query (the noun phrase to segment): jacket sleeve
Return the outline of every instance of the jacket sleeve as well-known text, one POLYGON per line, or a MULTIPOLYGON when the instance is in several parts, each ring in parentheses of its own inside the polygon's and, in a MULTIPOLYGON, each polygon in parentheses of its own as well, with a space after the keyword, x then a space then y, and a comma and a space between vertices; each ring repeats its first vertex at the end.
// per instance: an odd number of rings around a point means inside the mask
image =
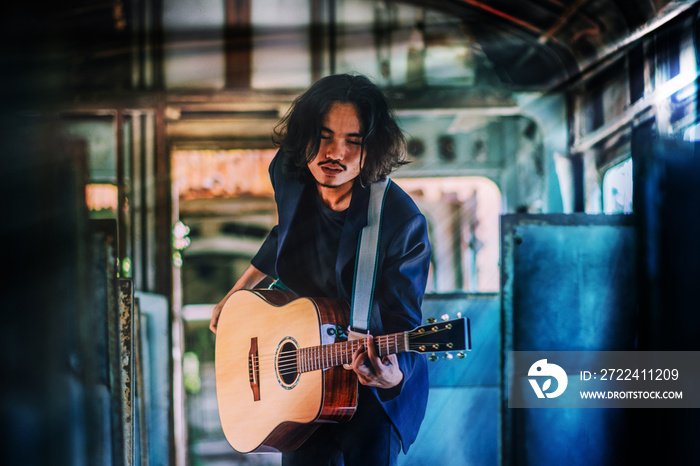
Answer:
MULTIPOLYGON (((396 231, 391 239, 382 265, 381 286, 376 290, 379 294, 377 302, 379 306, 383 330, 386 334, 411 330, 420 325, 422 317, 421 307, 427 281, 430 264, 431 252, 426 219, 421 213, 410 218, 396 231)), ((381 401, 387 401, 399 396, 403 388, 411 379, 418 359, 425 356, 410 352, 404 352, 397 355, 400 367, 404 375, 403 383, 391 389, 377 390, 381 401)))
POLYGON ((276 262, 278 246, 277 236, 278 227, 276 224, 272 229, 266 238, 258 251, 251 261, 251 264, 268 276, 275 279, 277 278, 276 267, 276 262))
MULTIPOLYGON (((266 238, 258 251, 251 261, 251 264, 270 277, 275 279, 278 278, 276 270, 276 264, 278 248, 278 225, 275 225, 266 238)), ((272 186, 277 198, 276 173, 280 168, 282 164, 283 153, 279 151, 271 162, 269 168, 269 173, 272 186)))

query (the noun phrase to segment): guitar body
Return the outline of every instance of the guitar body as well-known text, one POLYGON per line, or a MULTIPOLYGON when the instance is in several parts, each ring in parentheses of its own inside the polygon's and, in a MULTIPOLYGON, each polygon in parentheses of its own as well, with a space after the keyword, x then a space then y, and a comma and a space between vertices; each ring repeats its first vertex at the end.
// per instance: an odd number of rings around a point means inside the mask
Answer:
POLYGON ((357 401, 357 381, 355 373, 340 366, 327 369, 304 372, 297 368, 293 350, 334 343, 336 326, 347 327, 349 308, 346 302, 322 298, 302 298, 291 300, 289 293, 273 290, 242 290, 233 294, 225 304, 218 323, 215 356, 217 398, 222 427, 227 439, 234 449, 243 453, 255 451, 291 451, 299 447, 313 432, 320 422, 340 422, 349 420, 355 412, 357 401))

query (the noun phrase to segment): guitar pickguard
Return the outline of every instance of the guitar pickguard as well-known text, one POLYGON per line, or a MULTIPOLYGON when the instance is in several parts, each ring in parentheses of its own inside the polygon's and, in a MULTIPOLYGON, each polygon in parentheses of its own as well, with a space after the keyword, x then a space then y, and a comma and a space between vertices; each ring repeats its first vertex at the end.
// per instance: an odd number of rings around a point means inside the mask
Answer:
POLYGON ((346 330, 344 330, 342 326, 330 323, 326 324, 322 324, 320 329, 321 333, 321 344, 326 345, 336 343, 339 339, 343 338, 343 335, 347 336, 346 330))

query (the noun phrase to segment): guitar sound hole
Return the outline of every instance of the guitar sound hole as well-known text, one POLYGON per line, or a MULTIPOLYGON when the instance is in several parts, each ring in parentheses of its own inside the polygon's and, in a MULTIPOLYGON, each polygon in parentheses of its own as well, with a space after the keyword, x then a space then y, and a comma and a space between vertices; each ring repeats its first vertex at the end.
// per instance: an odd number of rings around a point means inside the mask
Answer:
POLYGON ((298 378, 297 357, 297 346, 291 341, 287 340, 280 346, 277 358, 277 373, 281 384, 287 388, 290 388, 294 385, 298 378))

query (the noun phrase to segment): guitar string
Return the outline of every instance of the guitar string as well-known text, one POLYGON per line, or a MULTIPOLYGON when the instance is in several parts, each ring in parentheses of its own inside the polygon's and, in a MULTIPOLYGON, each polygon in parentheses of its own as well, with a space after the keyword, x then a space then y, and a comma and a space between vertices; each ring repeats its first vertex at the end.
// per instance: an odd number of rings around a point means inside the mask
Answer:
MULTIPOLYGON (((280 376, 293 375, 306 372, 323 369, 328 367, 332 367, 337 365, 351 362, 351 359, 341 359, 339 363, 335 364, 338 360, 338 358, 330 354, 325 356, 317 357, 311 359, 302 364, 303 370, 299 370, 297 361, 295 357, 291 362, 284 364, 280 364, 278 368, 280 376)), ((344 355, 349 356, 350 351, 346 351, 344 355)))
MULTIPOLYGON (((316 357, 305 363, 310 369, 299 371, 297 365, 296 361, 286 365, 282 364, 278 366, 280 376, 295 375, 300 373, 323 369, 328 367, 326 361, 330 362, 333 358, 331 354, 326 356, 316 357)), ((340 364, 351 362, 351 360, 347 360, 346 362, 341 362, 340 364)), ((335 366, 339 364, 330 364, 330 367, 335 366)), ((345 353, 349 354, 350 350, 345 353)), ((431 345, 431 343, 427 343, 427 345, 431 345)))
MULTIPOLYGON (((359 347, 359 340, 354 340, 351 344, 350 348, 347 347, 348 342, 341 342, 338 347, 346 346, 339 351, 327 351, 326 345, 314 347, 306 348, 306 360, 299 363, 297 356, 299 350, 294 350, 286 351, 284 355, 277 359, 282 362, 277 366, 280 374, 282 376, 322 369, 327 366, 326 362, 331 363, 329 367, 350 362, 352 353, 359 347), (302 371, 299 371, 299 365, 302 365, 302 371), (338 364, 333 363, 338 361, 338 364)), ((275 360, 269 362, 275 363, 275 360)))
MULTIPOLYGON (((278 353, 278 358, 282 359, 286 357, 295 358, 299 350, 308 352, 307 356, 324 358, 335 353, 329 349, 334 347, 339 348, 343 346, 352 345, 347 351, 354 351, 366 340, 355 340, 340 342, 328 345, 322 345, 297 349, 289 350, 278 353)), ((385 356, 381 353, 387 346, 397 348, 404 346, 397 343, 402 339, 393 335, 375 337, 376 344, 379 348, 380 352, 380 356, 385 356), (396 341, 391 342, 392 338, 396 341)), ((414 349, 419 349, 423 346, 430 346, 444 344, 444 342, 409 342, 409 350, 414 349)), ((417 332, 408 332, 414 337, 425 337, 450 329, 438 329, 427 334, 425 333, 421 334, 417 332)), ((275 356, 271 355, 264 359, 271 358, 274 360, 275 356)))
MULTIPOLYGON (((300 349, 306 352, 304 356, 308 357, 311 361, 320 360, 338 359, 338 356, 349 355, 359 348, 359 343, 362 340, 354 340, 350 342, 341 342, 334 344, 311 347, 300 349), (340 348, 340 351, 331 350, 332 347, 340 348), (350 348, 346 347, 350 344, 350 348)), ((296 362, 299 349, 280 352, 277 360, 282 361, 287 361, 296 362)), ((390 347, 397 349, 401 346, 397 341, 391 342, 393 336, 377 337, 378 341, 378 345, 382 347, 381 350, 383 350, 388 346, 381 340, 386 340, 390 347)), ((274 356, 258 357, 267 360, 264 362, 274 362, 274 356)))
MULTIPOLYGON (((364 340, 352 340, 329 345, 324 345, 281 352, 276 361, 274 356, 259 356, 254 357, 254 364, 256 369, 260 369, 260 359, 264 360, 265 366, 271 363, 275 364, 279 360, 278 369, 281 376, 299 373, 299 366, 310 371, 322 369, 330 365, 329 367, 350 362, 351 361, 343 358, 351 356, 364 340), (300 362, 298 356, 300 350, 306 350, 305 360, 300 362), (340 348, 346 346, 340 351, 328 351, 330 347, 340 348), (340 359, 340 364, 334 364, 340 359), (349 343, 350 348, 346 347, 349 343)), ((398 338, 399 334, 375 337, 376 344, 380 347, 380 355, 382 347, 391 347, 391 340, 394 339, 393 346, 398 349, 398 338)), ((409 349, 419 349, 423 346, 430 346, 444 344, 444 342, 429 342, 409 343, 409 349)), ((427 336, 450 329, 443 328, 427 333, 409 332, 409 336, 427 336)))
MULTIPOLYGON (((341 342, 334 344, 311 347, 300 349, 306 352, 305 356, 312 362, 317 361, 322 361, 328 359, 337 359, 339 351, 328 351, 332 347, 340 348, 343 346, 351 345, 351 347, 346 349, 341 349, 340 354, 353 352, 359 347, 359 343, 363 340, 353 340, 349 342, 341 342)), ((295 348, 294 350, 290 350, 279 353, 277 360, 281 361, 290 360, 293 362, 297 359, 297 355, 300 350, 295 348)), ((414 349, 419 349, 423 346, 428 346, 443 344, 445 342, 421 342, 419 343, 409 343, 409 350, 414 349)), ((393 339, 393 336, 386 336, 382 337, 376 337, 377 345, 385 348, 388 345, 381 342, 384 340, 391 346, 389 339, 393 339)), ((258 356, 259 361, 261 358, 266 363, 275 363, 275 356, 258 356)), ((415 335, 427 336, 442 331, 440 329, 429 334, 417 334, 415 335)), ((399 349, 396 340, 393 345, 395 349, 399 349)))
MULTIPOLYGON (((328 361, 332 366, 334 362, 340 361, 340 364, 351 359, 351 354, 360 346, 354 345, 349 348, 337 347, 339 349, 330 351, 325 347, 314 347, 302 349, 303 354, 300 355, 304 358, 300 365, 311 365, 315 367, 319 364, 325 366, 328 361)), ((300 363, 298 362, 299 350, 294 349, 280 353, 276 359, 274 355, 258 356, 255 362, 257 368, 261 367, 261 361, 264 366, 277 363, 279 368, 283 369, 288 366, 295 366, 300 363)), ((416 345, 412 343, 409 347, 420 349, 421 346, 431 346, 434 344, 441 344, 438 342, 432 343, 427 342, 416 345)))

